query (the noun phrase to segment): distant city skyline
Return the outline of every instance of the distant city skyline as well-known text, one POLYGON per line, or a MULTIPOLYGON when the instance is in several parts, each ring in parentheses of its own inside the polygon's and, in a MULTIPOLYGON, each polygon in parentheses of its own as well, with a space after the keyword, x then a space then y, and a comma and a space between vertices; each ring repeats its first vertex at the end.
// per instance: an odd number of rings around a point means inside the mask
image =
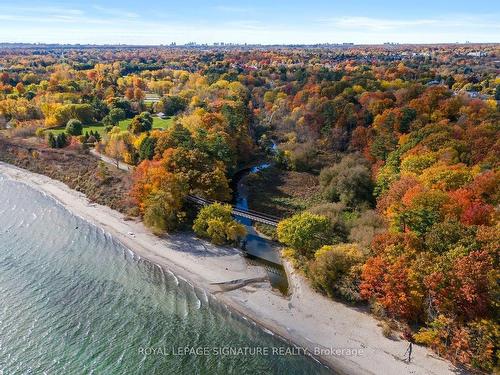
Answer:
POLYGON ((188 2, 171 1, 167 4, 153 0, 146 3, 126 0, 95 1, 73 0, 64 2, 51 0, 42 3, 35 1, 20 1, 0 4, 0 42, 23 43, 102 44, 129 44, 152 45, 195 42, 201 44, 226 43, 245 44, 308 44, 331 43, 380 44, 388 42, 399 43, 477 43, 500 42, 500 4, 491 1, 479 0, 473 2, 458 0, 435 1, 425 0, 413 3, 389 0, 383 1, 317 1, 241 1, 235 2, 223 1, 211 2, 195 0, 188 2))

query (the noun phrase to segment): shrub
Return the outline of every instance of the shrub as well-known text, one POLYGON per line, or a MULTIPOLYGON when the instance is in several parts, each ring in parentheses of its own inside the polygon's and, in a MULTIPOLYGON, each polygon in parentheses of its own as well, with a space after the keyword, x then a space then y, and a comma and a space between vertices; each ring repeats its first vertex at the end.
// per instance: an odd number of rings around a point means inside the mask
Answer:
POLYGON ((352 225, 349 235, 349 241, 354 242, 359 244, 365 248, 368 248, 376 234, 380 233, 385 231, 385 224, 383 218, 377 214, 375 210, 367 210, 362 212, 359 217, 355 219, 352 225))
POLYGON ((311 213, 327 217, 330 223, 330 230, 332 234, 333 238, 332 243, 346 242, 348 233, 348 228, 345 221, 344 213, 346 209, 345 205, 339 202, 340 203, 325 203, 315 206, 309 210, 311 213))
POLYGON ((339 296, 352 301, 360 300, 357 286, 359 283, 360 268, 358 266, 363 262, 363 253, 357 244, 340 244, 332 246, 324 246, 316 252, 314 260, 310 262, 309 273, 313 286, 331 297, 335 296, 339 296))
POLYGON ((65 132, 62 133, 58 134, 55 138, 56 149, 57 148, 63 148, 67 146, 68 144, 68 139, 65 132))
POLYGON ((381 325, 382 331, 382 335, 383 333, 384 337, 392 339, 394 335, 393 329, 391 327, 387 322, 382 322, 381 325))
POLYGON ((35 135, 39 138, 44 138, 45 134, 45 129, 43 128, 37 128, 35 132, 35 135))
POLYGON ((35 135, 37 127, 33 126, 19 126, 8 130, 9 135, 13 137, 27 138, 35 135))

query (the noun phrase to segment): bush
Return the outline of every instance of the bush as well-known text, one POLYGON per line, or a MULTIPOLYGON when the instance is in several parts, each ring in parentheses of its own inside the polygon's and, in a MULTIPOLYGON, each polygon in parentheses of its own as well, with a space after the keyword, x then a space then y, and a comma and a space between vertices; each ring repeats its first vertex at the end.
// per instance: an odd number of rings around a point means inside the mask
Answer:
POLYGON ((63 148, 67 146, 69 142, 65 132, 59 134, 55 137, 56 147, 57 148, 63 148))
POLYGON ((54 134, 52 132, 48 132, 50 133, 47 133, 47 142, 49 147, 52 148, 56 148, 56 140, 54 134))
POLYGON ((383 333, 384 337, 392 339, 394 337, 394 333, 392 327, 386 322, 382 322, 381 325, 382 331, 382 335, 383 333))
POLYGON ((334 238, 331 243, 347 242, 348 228, 345 221, 345 215, 344 213, 346 209, 345 205, 339 202, 340 203, 325 203, 315 206, 309 210, 311 213, 327 217, 330 223, 330 230, 334 238))
POLYGON ((17 137, 26 138, 34 136, 36 133, 36 129, 38 129, 34 126, 19 126, 8 130, 9 135, 13 137, 17 137))
POLYGON ((232 207, 230 205, 217 203, 214 203, 202 208, 194 222, 193 229, 195 233, 201 237, 209 238, 214 244, 220 245, 226 243, 236 243, 238 240, 246 235, 246 231, 245 227, 234 220, 231 215, 232 211, 232 207))
POLYGON ((385 224, 383 218, 377 214, 377 212, 373 210, 367 210, 362 212, 359 217, 355 219, 352 225, 349 235, 349 241, 354 242, 359 244, 365 248, 369 247, 375 235, 385 231, 385 224))
POLYGON ((313 286, 331 297, 335 296, 339 296, 352 301, 359 301, 358 287, 360 275, 360 266, 363 261, 363 253, 357 244, 341 244, 332 246, 324 246, 315 253, 315 258, 310 264, 309 269, 309 273, 313 286))
POLYGON ((69 135, 76 136, 82 135, 82 123, 80 120, 76 119, 72 119, 68 121, 66 127, 66 131, 69 135))

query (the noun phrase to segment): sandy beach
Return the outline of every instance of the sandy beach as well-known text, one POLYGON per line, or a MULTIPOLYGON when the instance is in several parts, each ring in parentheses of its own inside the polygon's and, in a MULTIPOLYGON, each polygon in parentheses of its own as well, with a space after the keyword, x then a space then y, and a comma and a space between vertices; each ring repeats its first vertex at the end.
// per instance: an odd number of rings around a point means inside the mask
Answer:
POLYGON ((298 346, 305 348, 319 360, 340 374, 449 374, 461 372, 450 363, 439 358, 428 349, 414 345, 411 364, 402 359, 409 343, 401 340, 394 340, 384 337, 377 321, 366 312, 331 300, 313 291, 306 280, 285 263, 289 278, 291 295, 287 298, 271 288, 268 281, 261 281, 267 275, 261 267, 250 265, 237 249, 215 246, 196 238, 192 233, 182 233, 159 238, 150 233, 141 222, 126 220, 124 215, 107 207, 92 203, 81 193, 71 189, 61 182, 0 162, 0 173, 10 178, 28 185, 54 198, 74 214, 102 228, 137 254, 171 271, 199 288, 215 295, 216 299, 271 332, 298 346), (219 285, 213 285, 239 279, 253 281, 237 289, 222 291, 219 285))

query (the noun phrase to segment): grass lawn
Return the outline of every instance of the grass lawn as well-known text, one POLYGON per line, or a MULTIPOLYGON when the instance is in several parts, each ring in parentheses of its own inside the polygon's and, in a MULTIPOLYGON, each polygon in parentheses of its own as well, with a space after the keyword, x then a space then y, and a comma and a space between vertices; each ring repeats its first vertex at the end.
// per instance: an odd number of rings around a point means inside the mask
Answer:
MULTIPOLYGON (((166 129, 172 125, 173 121, 172 117, 165 119, 161 119, 157 117, 153 117, 153 129, 166 129)), ((100 123, 95 123, 97 124, 87 125, 83 126, 82 134, 85 134, 85 132, 96 131, 102 135, 104 134, 104 126, 100 123)), ((127 119, 120 121, 118 126, 122 130, 127 130, 128 127, 132 120, 133 119, 127 119)), ((64 127, 56 129, 48 130, 52 132, 56 135, 60 133, 65 131, 64 127)))

